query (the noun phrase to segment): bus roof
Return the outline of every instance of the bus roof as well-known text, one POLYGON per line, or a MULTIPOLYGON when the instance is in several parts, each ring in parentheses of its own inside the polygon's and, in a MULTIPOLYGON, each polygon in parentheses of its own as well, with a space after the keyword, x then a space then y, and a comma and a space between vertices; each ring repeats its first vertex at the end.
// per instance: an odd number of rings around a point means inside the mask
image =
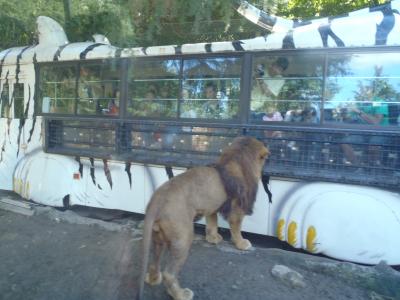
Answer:
POLYGON ((87 59, 99 59, 125 57, 138 57, 171 55, 254 51, 288 49, 331 48, 340 47, 368 47, 380 45, 400 45, 400 0, 396 0, 379 6, 358 10, 341 16, 304 21, 293 21, 270 15, 256 8, 245 1, 235 1, 235 9, 246 18, 264 28, 270 29, 271 33, 265 36, 242 40, 204 43, 128 48, 120 48, 110 45, 106 42, 89 42, 69 43, 64 31, 58 23, 50 18, 41 16, 37 20, 37 28, 39 35, 39 44, 32 46, 11 48, 0 52, 0 65, 22 63, 64 61, 87 59))

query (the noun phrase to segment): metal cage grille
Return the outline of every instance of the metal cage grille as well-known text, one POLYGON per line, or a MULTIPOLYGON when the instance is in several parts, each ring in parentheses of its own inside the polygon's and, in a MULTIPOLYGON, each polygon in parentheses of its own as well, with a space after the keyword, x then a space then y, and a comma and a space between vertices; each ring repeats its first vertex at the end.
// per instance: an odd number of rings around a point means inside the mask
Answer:
POLYGON ((124 161, 186 167, 209 164, 214 162, 223 149, 238 135, 250 135, 262 140, 270 149, 271 155, 266 164, 264 171, 268 175, 309 180, 327 181, 368 185, 397 189, 400 183, 400 135, 395 132, 354 131, 346 130, 318 129, 305 127, 251 126, 200 124, 180 124, 172 122, 145 122, 93 121, 47 120, 47 152, 124 161))

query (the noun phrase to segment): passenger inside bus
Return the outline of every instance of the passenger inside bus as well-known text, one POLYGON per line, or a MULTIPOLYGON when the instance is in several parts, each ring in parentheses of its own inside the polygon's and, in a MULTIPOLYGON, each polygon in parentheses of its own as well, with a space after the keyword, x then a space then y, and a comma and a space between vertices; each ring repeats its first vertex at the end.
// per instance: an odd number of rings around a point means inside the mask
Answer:
POLYGON ((206 101, 203 106, 203 111, 205 119, 206 118, 218 118, 220 114, 220 106, 219 102, 217 98, 217 87, 214 82, 211 82, 207 83, 204 90, 204 94, 206 101))
POLYGON ((107 115, 115 116, 119 114, 119 107, 116 102, 117 99, 119 99, 119 91, 115 91, 114 97, 109 100, 107 111, 107 115))
POLYGON ((302 109, 298 109, 288 110, 285 115, 284 120, 286 122, 301 122, 315 124, 319 122, 317 108, 316 108, 312 106, 302 109))
POLYGON ((177 109, 177 94, 176 90, 177 90, 176 86, 171 86, 168 82, 167 84, 163 84, 160 89, 159 96, 160 113, 161 113, 163 117, 176 117, 177 109))
MULTIPOLYGON (((389 125, 388 110, 388 106, 384 99, 375 96, 372 88, 368 87, 366 89, 365 97, 361 103, 347 107, 347 116, 346 120, 360 124, 377 125, 385 126, 389 125)), ((349 135, 344 137, 343 142, 344 142, 341 146, 348 164, 357 165, 361 163, 356 155, 353 146, 347 143, 350 143, 360 144, 365 143, 369 144, 368 149, 370 153, 368 162, 377 165, 381 164, 381 157, 379 157, 379 145, 387 145, 389 141, 387 137, 376 135, 367 136, 355 135, 349 135)))
POLYGON ((100 79, 89 68, 82 66, 80 69, 80 73, 78 87, 78 95, 79 99, 78 104, 78 114, 94 114, 99 110, 97 101, 102 95, 102 89, 100 83, 100 79))
POLYGON ((265 68, 265 64, 257 64, 253 74, 253 85, 251 95, 251 111, 256 120, 260 118, 264 121, 282 121, 283 118, 277 106, 277 98, 286 80, 282 79, 283 72, 288 68, 288 62, 287 58, 279 57, 265 68))

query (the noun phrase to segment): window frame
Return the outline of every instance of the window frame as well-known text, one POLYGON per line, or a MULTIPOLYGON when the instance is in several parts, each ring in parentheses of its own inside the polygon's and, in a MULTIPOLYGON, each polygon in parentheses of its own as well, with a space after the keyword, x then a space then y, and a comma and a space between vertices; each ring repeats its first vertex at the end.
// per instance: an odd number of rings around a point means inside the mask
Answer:
POLYGON ((36 76, 35 90, 37 91, 35 94, 35 105, 34 110, 36 115, 47 117, 59 117, 68 119, 69 118, 91 119, 95 118, 99 119, 103 118, 108 119, 118 119, 123 117, 123 113, 122 108, 125 97, 124 92, 125 87, 124 81, 124 77, 126 74, 126 68, 123 61, 126 59, 120 58, 103 58, 105 59, 83 60, 82 61, 76 60, 65 61, 49 62, 44 62, 38 63, 38 68, 36 68, 35 76, 36 76), (120 65, 120 72, 119 76, 120 84, 120 107, 118 115, 108 115, 86 114, 79 114, 77 113, 79 97, 78 93, 79 75, 80 70, 81 66, 90 65, 94 65, 101 64, 106 61, 110 61, 111 60, 117 60, 120 65), (41 111, 42 92, 40 87, 41 83, 40 71, 41 67, 46 67, 48 66, 74 66, 75 70, 75 76, 74 109, 74 113, 52 113, 50 112, 46 113, 41 111))
MULTIPOLYGON (((121 73, 120 110, 119 116, 87 115, 69 114, 61 114, 43 113, 38 111, 37 107, 39 103, 36 98, 35 111, 36 115, 42 115, 48 117, 56 116, 66 118, 70 117, 87 118, 116 118, 128 122, 132 120, 146 120, 178 122, 184 124, 202 124, 206 123, 215 124, 230 124, 235 125, 243 124, 269 126, 288 126, 316 128, 331 128, 357 131, 361 130, 384 131, 391 131, 399 128, 394 125, 382 126, 359 124, 328 124, 324 123, 324 107, 327 100, 326 95, 326 87, 328 67, 328 60, 330 55, 334 55, 360 53, 400 52, 400 46, 378 46, 374 47, 360 47, 317 49, 288 49, 257 51, 248 51, 232 53, 181 54, 177 55, 142 57, 110 58, 119 60, 121 73), (225 58, 223 57, 237 57, 242 60, 241 64, 239 110, 238 119, 218 119, 184 118, 180 117, 181 103, 181 98, 178 94, 177 118, 173 118, 136 116, 134 117, 128 115, 126 111, 129 84, 127 77, 132 66, 132 61, 137 60, 145 61, 180 60, 181 68, 179 75, 179 94, 181 93, 183 82, 183 60, 200 59, 225 58), (253 120, 249 117, 252 78, 251 78, 253 61, 256 55, 275 56, 296 56, 311 55, 324 55, 322 83, 321 121, 317 124, 309 123, 266 122, 253 120)), ((100 63, 108 59, 95 60, 50 62, 38 63, 37 74, 37 88, 40 82, 39 73, 40 66, 55 65, 63 65, 74 64, 78 72, 81 65, 100 63)), ((75 96, 75 110, 77 106, 77 96, 75 96)))

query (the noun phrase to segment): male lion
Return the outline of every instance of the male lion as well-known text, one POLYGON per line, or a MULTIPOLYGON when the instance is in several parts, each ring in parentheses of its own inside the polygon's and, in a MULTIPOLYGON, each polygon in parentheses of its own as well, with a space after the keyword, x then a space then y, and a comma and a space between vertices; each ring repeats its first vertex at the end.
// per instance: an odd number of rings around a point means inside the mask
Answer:
POLYGON ((206 216, 206 240, 211 243, 219 243, 223 238, 217 233, 217 216, 218 210, 229 221, 232 240, 236 247, 242 250, 248 250, 252 244, 241 236, 241 226, 244 215, 251 214, 258 186, 265 160, 269 152, 262 142, 250 137, 238 137, 233 140, 232 144, 225 149, 215 165, 192 168, 165 183, 155 191, 147 207, 144 223, 143 240, 143 258, 137 299, 142 299, 144 281, 151 285, 160 284, 163 280, 169 294, 176 300, 188 300, 193 298, 193 292, 189 289, 180 287, 177 276, 188 255, 194 234, 193 222, 197 217, 206 216), (166 245, 170 253, 164 272, 161 274, 160 257, 166 245), (146 275, 151 241, 153 245, 153 260, 150 265, 148 273, 146 275))

